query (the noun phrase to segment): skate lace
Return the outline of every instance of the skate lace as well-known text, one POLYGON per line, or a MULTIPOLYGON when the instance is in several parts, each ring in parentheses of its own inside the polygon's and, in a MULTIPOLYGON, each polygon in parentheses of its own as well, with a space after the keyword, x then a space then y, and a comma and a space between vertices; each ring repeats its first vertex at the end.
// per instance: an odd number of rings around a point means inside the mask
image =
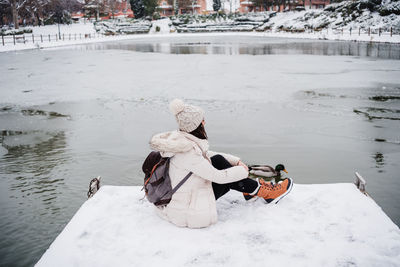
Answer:
POLYGON ((270 191, 275 191, 280 190, 282 189, 282 185, 281 184, 277 184, 273 185, 272 183, 261 182, 261 187, 262 187, 270 191))
POLYGON ((277 190, 281 190, 282 189, 282 185, 281 184, 277 184, 275 185, 274 185, 272 190, 276 191, 277 190))

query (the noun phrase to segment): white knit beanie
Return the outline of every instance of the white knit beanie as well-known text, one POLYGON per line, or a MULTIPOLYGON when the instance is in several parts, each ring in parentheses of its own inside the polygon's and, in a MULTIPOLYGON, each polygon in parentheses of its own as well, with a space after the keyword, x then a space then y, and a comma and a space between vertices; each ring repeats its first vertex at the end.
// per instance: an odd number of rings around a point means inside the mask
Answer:
POLYGON ((170 103, 169 107, 172 113, 174 114, 180 130, 187 132, 191 132, 197 128, 204 119, 204 111, 199 107, 187 104, 185 104, 181 99, 175 99, 170 103))

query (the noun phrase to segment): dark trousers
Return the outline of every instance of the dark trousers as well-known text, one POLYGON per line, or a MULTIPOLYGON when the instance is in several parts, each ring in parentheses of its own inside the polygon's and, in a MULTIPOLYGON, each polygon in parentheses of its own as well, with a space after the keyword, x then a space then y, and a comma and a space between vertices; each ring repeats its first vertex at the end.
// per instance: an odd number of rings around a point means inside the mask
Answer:
MULTIPOLYGON (((231 189, 232 189, 236 190, 240 192, 251 193, 255 191, 258 186, 258 183, 254 180, 247 178, 245 178, 245 179, 230 183, 224 184, 218 184, 213 182, 212 185, 215 197, 216 200, 225 194, 231 189)), ((221 170, 229 168, 233 166, 222 156, 220 155, 216 155, 212 157, 211 156, 211 160, 212 164, 216 169, 221 170)))

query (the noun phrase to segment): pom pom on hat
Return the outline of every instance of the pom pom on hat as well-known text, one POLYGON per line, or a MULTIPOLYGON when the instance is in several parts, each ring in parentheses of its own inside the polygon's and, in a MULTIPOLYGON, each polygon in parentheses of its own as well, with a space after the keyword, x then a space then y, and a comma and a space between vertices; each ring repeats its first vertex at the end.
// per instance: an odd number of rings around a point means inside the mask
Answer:
POLYGON ((196 129, 201 123, 204 118, 204 111, 199 107, 184 103, 181 99, 174 99, 169 106, 170 110, 174 115, 181 131, 190 132, 196 129))
POLYGON ((185 106, 184 102, 180 99, 175 99, 170 103, 169 107, 170 111, 176 116, 176 115, 184 110, 185 106))

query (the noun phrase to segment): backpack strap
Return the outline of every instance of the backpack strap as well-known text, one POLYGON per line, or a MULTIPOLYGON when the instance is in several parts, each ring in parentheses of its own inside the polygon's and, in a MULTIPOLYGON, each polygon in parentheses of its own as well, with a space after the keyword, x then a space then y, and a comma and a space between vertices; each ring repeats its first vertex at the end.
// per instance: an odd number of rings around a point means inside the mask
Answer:
POLYGON ((172 194, 173 194, 184 184, 193 173, 191 172, 189 172, 175 187, 174 189, 173 187, 172 194))
MULTIPOLYGON (((163 158, 161 158, 159 162, 156 164, 154 166, 151 171, 149 176, 145 182, 144 183, 144 187, 142 189, 147 185, 151 177, 158 166, 159 165, 164 162, 165 162, 163 158)), ((167 161, 167 164, 169 164, 169 158, 167 161)))

